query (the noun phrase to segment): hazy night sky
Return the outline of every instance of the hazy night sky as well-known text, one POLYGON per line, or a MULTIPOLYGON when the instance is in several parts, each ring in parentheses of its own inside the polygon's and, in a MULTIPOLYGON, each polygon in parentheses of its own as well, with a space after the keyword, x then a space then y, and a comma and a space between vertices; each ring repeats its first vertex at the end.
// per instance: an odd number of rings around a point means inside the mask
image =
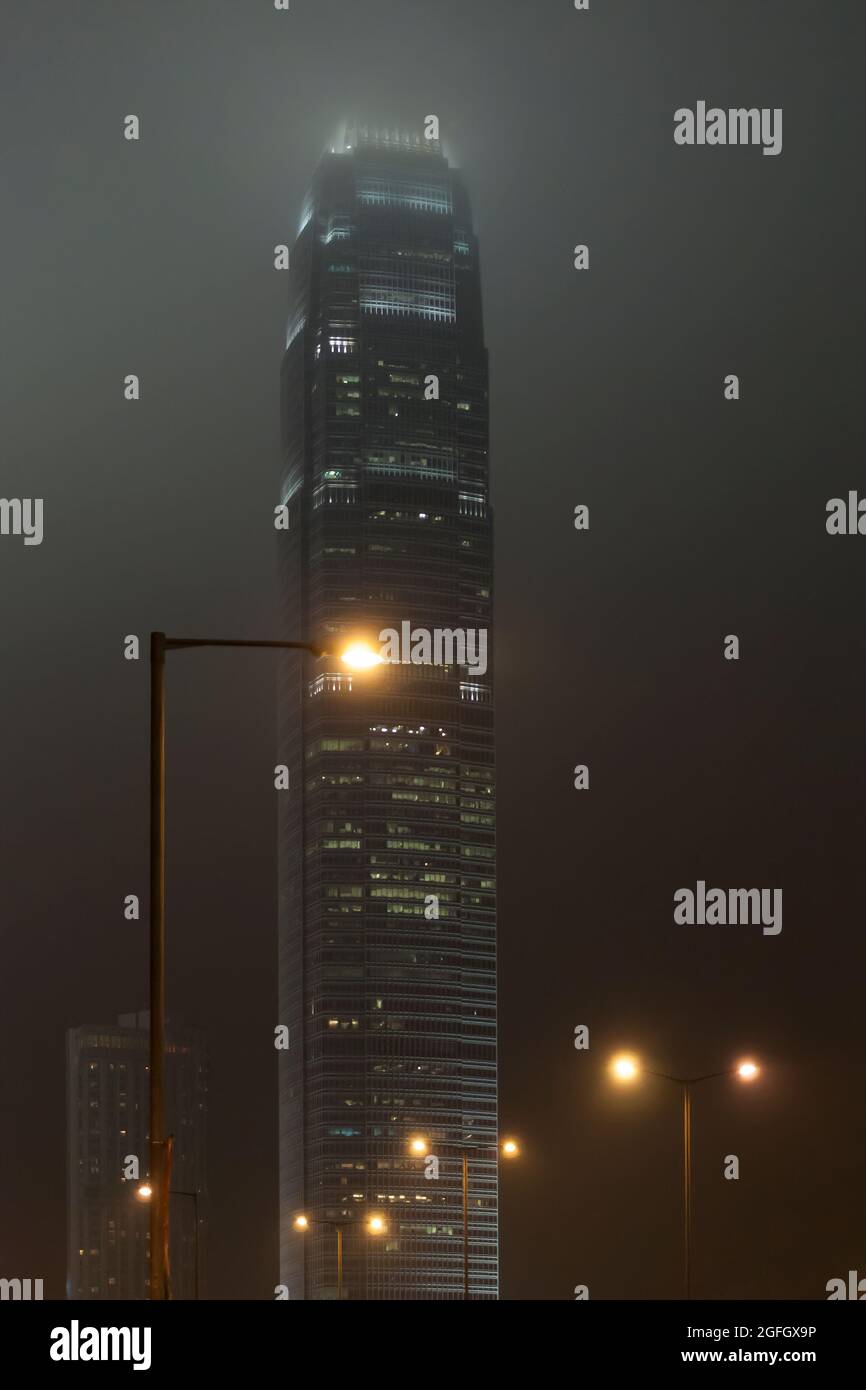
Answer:
MULTIPOLYGON (((695 1296, 824 1298, 827 1279, 865 1268, 863 941, 866 537, 827 537, 825 502, 866 486, 862 432, 862 5, 791 0, 594 0, 583 14, 568 0, 295 0, 284 15, 267 0, 91 0, 87 3, 9 1, 0 22, 4 348, 0 387, 0 494, 46 499, 43 545, 0 536, 2 780, 2 1026, 0 1050, 0 1275, 45 1277, 47 1297, 63 1297, 65 1274, 64 1030, 147 1005, 148 667, 121 659, 125 633, 265 637, 277 628, 275 531, 286 277, 273 269, 273 245, 294 242, 305 187, 324 146, 345 116, 418 129, 435 112, 449 157, 464 170, 479 238, 491 376, 491 449, 496 525, 501 1117, 525 1153, 502 1177, 502 1297, 568 1299, 585 1282, 592 1298, 671 1298, 681 1286, 678 1096, 660 1082, 613 1094, 602 1070, 610 1049, 626 1043, 666 1071, 712 1072, 749 1051, 767 1065, 754 1087, 710 1082, 695 1095, 695 1296), (696 104, 784 108, 784 150, 676 147, 672 113, 696 104), (674 926, 673 892, 702 878, 711 886, 783 888, 784 928, 674 926), (145 920, 124 922, 123 897, 140 893, 145 920), (141 402, 122 400, 126 373, 141 375, 141 402), (590 764, 590 792, 572 790, 574 764, 590 764), (589 243, 590 273, 572 269, 575 243, 589 243), (740 662, 722 660, 725 634, 741 636, 740 662), (722 1180, 727 1153, 740 1155, 741 1181, 722 1180), (128 112, 143 123, 138 145, 122 139, 128 112), (590 532, 574 532, 575 504, 590 505, 590 532), (723 378, 738 373, 742 399, 723 400, 723 378), (589 1054, 571 1044, 578 1023, 591 1027, 589 1054)), ((276 988, 275 663, 270 653, 182 653, 168 656, 168 1011, 206 1030, 211 1052, 209 1285, 214 1297, 270 1298, 276 1280, 276 988)))

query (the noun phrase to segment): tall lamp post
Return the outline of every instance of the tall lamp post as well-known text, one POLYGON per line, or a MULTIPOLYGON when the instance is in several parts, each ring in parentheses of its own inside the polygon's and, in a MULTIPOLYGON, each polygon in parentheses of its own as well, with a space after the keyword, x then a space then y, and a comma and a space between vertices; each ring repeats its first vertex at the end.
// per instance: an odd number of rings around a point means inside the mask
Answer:
MULTIPOLYGON (((195 1224, 194 1241, 194 1298, 197 1302, 200 1297, 200 1267, 199 1244, 199 1193, 194 1190, 189 1190, 169 1188, 169 1199, 173 1196, 181 1196, 193 1199, 194 1220, 195 1224)), ((144 1182, 135 1191, 136 1197, 142 1201, 152 1201, 154 1190, 150 1183, 144 1182)))
POLYGON ((637 1058, 630 1054, 621 1054, 613 1059, 610 1070, 617 1081, 627 1083, 636 1080, 641 1073, 669 1081, 682 1088, 683 1182, 684 1298, 689 1301, 691 1294, 692 1213, 692 1139, 691 1096, 692 1088, 699 1083, 722 1076, 736 1076, 745 1082, 751 1082, 759 1073, 759 1068, 754 1061, 746 1060, 733 1067, 718 1072, 685 1078, 643 1068, 637 1058))
MULTIPOLYGON (((150 633, 150 1077, 150 1177, 153 1193, 150 1211, 150 1297, 158 1301, 170 1298, 169 1269, 169 1206, 166 1176, 170 1160, 164 1132, 165 977, 165 658, 167 651, 191 648, 248 648, 305 651, 319 658, 330 654, 315 644, 301 641, 172 638, 161 632, 150 633)), ((342 658, 348 666, 361 670, 379 664, 381 657, 360 641, 347 648, 342 658)))
MULTIPOLYGON (((345 1230, 362 1224, 358 1219, 351 1218, 319 1219, 301 1214, 293 1222, 296 1231, 305 1232, 313 1225, 323 1226, 334 1230, 336 1234, 337 1276, 337 1301, 343 1301, 343 1243, 345 1230)), ((374 1236, 386 1233, 387 1227, 382 1216, 372 1216, 363 1223, 367 1232, 374 1236)))
POLYGON ((494 1155, 509 1158, 517 1157, 520 1151, 517 1142, 511 1138, 496 1145, 474 1144, 464 1141, 453 1144, 447 1143, 434 1146, 423 1136, 416 1136, 409 1141, 410 1152, 419 1157, 435 1156, 436 1149, 445 1149, 459 1156, 461 1162, 462 1186, 463 1288, 463 1300, 470 1300, 469 1221, 469 1180, 470 1176, 469 1161, 472 1154, 494 1155))

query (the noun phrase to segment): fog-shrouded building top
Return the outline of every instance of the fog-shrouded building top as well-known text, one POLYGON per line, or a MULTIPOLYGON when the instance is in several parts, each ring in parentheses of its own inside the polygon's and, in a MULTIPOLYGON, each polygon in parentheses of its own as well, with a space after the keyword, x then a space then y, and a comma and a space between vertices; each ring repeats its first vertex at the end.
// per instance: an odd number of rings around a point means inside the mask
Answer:
POLYGON ((400 636, 398 658, 364 675, 347 671, 336 655, 313 662, 285 658, 281 696, 281 761, 288 765, 290 788, 280 799, 280 1022, 289 1026, 289 1048, 280 1056, 281 1278, 292 1298, 329 1298, 336 1294, 335 1241, 329 1222, 360 1222, 345 1232, 344 1298, 443 1299, 463 1297, 460 1146, 470 1146, 471 1297, 498 1296, 494 763, 492 689, 492 517, 489 496, 487 355, 483 335, 478 247, 464 184, 433 140, 358 127, 344 133, 317 166, 290 261, 287 341, 282 374, 284 531, 280 532, 286 637, 311 639, 337 654, 352 637, 400 636), (409 1139, 419 1133, 430 1139, 440 1172, 409 1153, 409 1139), (388 1231, 375 1239, 362 1232, 362 1217, 384 1215, 388 1231), (315 1221, 304 1237, 291 1224, 301 1210, 315 1221))

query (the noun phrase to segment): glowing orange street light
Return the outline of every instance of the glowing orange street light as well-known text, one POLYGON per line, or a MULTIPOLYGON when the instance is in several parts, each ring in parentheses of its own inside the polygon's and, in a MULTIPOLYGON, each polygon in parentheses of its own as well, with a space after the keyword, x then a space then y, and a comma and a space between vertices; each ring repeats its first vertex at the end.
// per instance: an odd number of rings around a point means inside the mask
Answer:
MULTIPOLYGON (((469 1157, 471 1153, 492 1153, 493 1145, 465 1143, 459 1143, 443 1145, 460 1155, 462 1170, 463 1238, 463 1298, 468 1301, 470 1294, 469 1251, 469 1157)), ((425 1157, 432 1153, 432 1147, 428 1139, 422 1136, 413 1136, 408 1143, 409 1150, 414 1156, 425 1157)), ((514 1139, 510 1138, 499 1143, 496 1150, 499 1155, 508 1158, 514 1158, 520 1155, 519 1144, 514 1139)))
MULTIPOLYGON (((334 1229, 336 1233, 337 1275, 337 1300, 342 1302, 343 1294, 343 1238, 345 1229, 357 1226, 362 1223, 352 1218, 332 1220, 310 1217, 300 1213, 293 1221, 295 1229, 305 1234, 314 1225, 323 1226, 334 1229)), ((380 1215, 374 1215, 363 1223, 368 1234, 376 1236, 387 1233, 386 1221, 380 1215)))
MULTIPOLYGON (((759 1075, 760 1068, 753 1060, 748 1059, 724 1071, 687 1078, 677 1077, 647 1069, 646 1074, 670 1081, 682 1087, 683 1101, 683 1183, 684 1205, 684 1284, 685 1298, 690 1299, 691 1240, 692 1220, 692 1147, 691 1092, 694 1084, 725 1075, 735 1075, 747 1083, 759 1075)), ((632 1055, 623 1053, 614 1057, 610 1064, 610 1072, 618 1081, 627 1082, 637 1078, 642 1069, 637 1059, 632 1055)))
POLYGON ((383 664, 383 657, 368 643, 364 641, 354 641, 341 653, 341 661, 351 669, 358 671, 368 670, 379 665, 383 664))
POLYGON ((637 1059, 630 1054, 620 1054, 612 1060, 610 1069, 615 1078, 620 1081, 632 1081, 638 1076, 640 1068, 637 1059))
MULTIPOLYGON (((194 1191, 172 1188, 169 1192, 169 1197, 174 1196, 192 1197, 194 1204, 195 1236, 195 1300, 199 1299, 199 1227, 198 1204, 198 1192, 194 1191)), ((134 1194, 136 1198, 143 1202, 149 1202, 154 1196, 154 1188, 149 1182, 145 1181, 135 1188, 134 1194)))
POLYGON ((302 641, 271 640, 176 638, 157 630, 150 633, 150 1022, 149 1063, 150 1120, 149 1129, 149 1169, 153 1184, 150 1203, 149 1298, 162 1301, 170 1297, 169 1253, 170 1249, 170 1205, 171 1137, 165 1134, 166 988, 165 860, 166 856, 165 793, 166 760, 165 745, 166 696, 165 691, 165 662, 168 651, 209 647, 264 649, 307 652, 319 659, 326 655, 318 644, 302 641))

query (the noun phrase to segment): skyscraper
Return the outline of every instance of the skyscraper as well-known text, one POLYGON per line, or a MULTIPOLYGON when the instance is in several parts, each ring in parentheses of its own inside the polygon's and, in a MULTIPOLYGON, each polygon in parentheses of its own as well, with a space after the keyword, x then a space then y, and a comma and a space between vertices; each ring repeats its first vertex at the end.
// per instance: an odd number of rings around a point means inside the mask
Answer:
POLYGON ((356 128, 342 137, 318 165, 290 260, 288 330, 282 377, 284 453, 281 545, 287 638, 306 637, 337 654, 352 637, 423 633, 415 653, 366 674, 350 674, 335 655, 311 665, 285 657, 281 695, 281 746, 291 785, 280 801, 280 1022, 289 1026, 289 1050, 280 1054, 281 1278, 293 1299, 335 1297, 335 1242, 332 1228, 318 1223, 300 1237, 291 1224, 300 1210, 322 1223, 382 1213, 388 1232, 374 1240, 359 1228, 345 1233, 344 1298, 445 1299, 464 1296, 460 1145, 470 1143, 470 1296, 498 1296, 494 760, 491 668, 447 639, 454 632, 492 635, 492 515, 489 497, 487 356, 483 336, 478 249, 465 188, 435 140, 356 128), (409 1153, 409 1139, 418 1132, 430 1139, 440 1170, 409 1153))
MULTIPOLYGON (((120 1014, 117 1025, 87 1025, 67 1031, 67 1142, 68 1230, 67 1297, 77 1300, 149 1299, 149 1214, 147 1204, 135 1196, 139 1183, 126 1177, 131 1157, 137 1158, 142 1180, 148 1173, 149 1117, 149 1013, 120 1014)), ((166 1052, 166 1093, 167 1131, 174 1134, 171 1192, 171 1261, 173 1298, 184 1299, 203 1293, 207 1070, 204 1036, 198 1029, 176 1028, 169 1031, 166 1052)))

